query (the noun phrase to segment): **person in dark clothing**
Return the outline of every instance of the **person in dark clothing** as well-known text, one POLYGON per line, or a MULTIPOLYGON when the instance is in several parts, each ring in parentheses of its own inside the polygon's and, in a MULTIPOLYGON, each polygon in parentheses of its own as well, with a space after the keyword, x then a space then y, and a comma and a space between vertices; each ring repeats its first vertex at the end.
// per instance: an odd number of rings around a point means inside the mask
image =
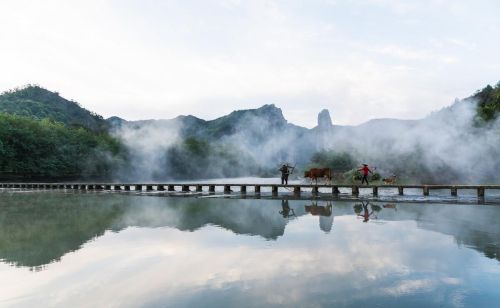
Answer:
POLYGON ((291 167, 285 164, 278 170, 281 172, 281 184, 288 184, 288 179, 290 172, 291 167))
POLYGON ((282 203, 282 211, 279 211, 279 213, 284 217, 282 218, 287 218, 291 216, 295 216, 294 210, 289 207, 288 200, 284 200, 283 198, 282 203))
POLYGON ((357 170, 361 172, 362 172, 362 177, 361 184, 364 184, 366 182, 367 185, 369 185, 368 179, 368 175, 369 173, 373 173, 369 168, 367 164, 363 164, 363 165, 364 166, 357 170))

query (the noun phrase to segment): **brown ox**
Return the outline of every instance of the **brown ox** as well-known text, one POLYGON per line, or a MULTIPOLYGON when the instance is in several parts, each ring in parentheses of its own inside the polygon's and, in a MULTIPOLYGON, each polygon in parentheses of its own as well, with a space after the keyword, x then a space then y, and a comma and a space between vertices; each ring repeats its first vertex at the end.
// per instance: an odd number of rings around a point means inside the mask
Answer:
POLYGON ((305 205, 305 211, 309 213, 314 216, 330 216, 332 213, 332 205, 330 204, 326 206, 318 206, 317 204, 314 204, 310 205, 305 205))
POLYGON ((330 182, 331 184, 332 176, 332 172, 330 168, 313 168, 305 172, 304 175, 305 178, 311 178, 311 184, 314 179, 317 185, 318 179, 319 178, 325 178, 326 182, 330 182))

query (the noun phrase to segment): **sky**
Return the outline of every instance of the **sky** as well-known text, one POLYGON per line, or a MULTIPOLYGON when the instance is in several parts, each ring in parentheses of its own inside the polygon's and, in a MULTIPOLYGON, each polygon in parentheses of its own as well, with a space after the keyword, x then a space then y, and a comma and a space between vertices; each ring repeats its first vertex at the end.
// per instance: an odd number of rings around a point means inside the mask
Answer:
POLYGON ((241 0, 84 0, 0 0, 0 92, 28 84, 37 84, 78 102, 83 106, 106 117, 117 116, 130 120, 170 118, 190 114, 206 119, 213 119, 237 109, 257 108, 265 104, 273 104, 282 109, 288 122, 312 128, 317 124, 317 114, 324 108, 329 109, 334 124, 355 125, 376 118, 418 119, 453 103, 454 99, 467 97, 488 84, 496 84, 500 79, 500 39, 500 2, 496 0, 461 1, 457 0, 357 0, 291 0, 287 1, 241 0))

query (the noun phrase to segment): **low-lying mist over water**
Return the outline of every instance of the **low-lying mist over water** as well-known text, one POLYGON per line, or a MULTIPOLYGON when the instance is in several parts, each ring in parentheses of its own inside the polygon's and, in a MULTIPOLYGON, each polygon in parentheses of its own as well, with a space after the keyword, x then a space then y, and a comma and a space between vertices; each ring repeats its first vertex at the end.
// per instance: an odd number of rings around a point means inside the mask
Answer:
MULTIPOLYGON (((280 165, 286 162, 297 167, 297 173, 310 166, 313 155, 322 151, 330 155, 347 155, 353 163, 352 168, 361 163, 367 163, 384 177, 394 175, 412 182, 435 183, 490 183, 499 181, 500 123, 498 119, 485 124, 478 121, 476 102, 473 98, 455 102, 452 106, 436 112, 423 119, 415 120, 378 119, 356 126, 339 126, 332 123, 328 110, 322 110, 318 116, 318 125, 311 129, 295 126, 285 119, 280 109, 273 105, 266 105, 258 109, 237 111, 212 121, 206 121, 190 116, 176 118, 172 120, 155 120, 128 122, 121 120, 115 124, 113 134, 123 141, 128 149, 133 163, 118 173, 122 177, 146 180, 187 179, 245 176, 276 176, 280 165)), ((346 172, 332 165, 333 171, 337 173, 346 172)))

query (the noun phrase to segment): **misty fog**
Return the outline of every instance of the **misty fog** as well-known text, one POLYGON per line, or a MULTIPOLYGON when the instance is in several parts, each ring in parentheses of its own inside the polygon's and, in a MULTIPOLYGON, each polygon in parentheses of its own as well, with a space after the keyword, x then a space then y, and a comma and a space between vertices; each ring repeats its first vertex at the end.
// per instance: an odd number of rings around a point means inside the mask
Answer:
POLYGON ((310 130, 287 122, 280 109, 272 105, 266 105, 258 109, 238 111, 212 121, 206 121, 192 117, 180 117, 170 120, 156 120, 125 122, 114 129, 114 135, 120 138, 128 147, 131 163, 117 173, 118 177, 134 180, 198 179, 243 176, 279 176, 278 168, 282 163, 296 164, 299 171, 307 168, 314 153, 321 150, 330 150, 334 153, 348 153, 356 163, 367 163, 383 176, 395 175, 414 182, 431 183, 447 182, 458 183, 480 183, 499 181, 500 125, 498 120, 485 126, 475 123, 476 105, 474 101, 469 99, 456 102, 452 105, 419 120, 376 119, 357 126, 344 126, 334 125, 327 110, 323 110, 318 117, 318 126, 310 130))

